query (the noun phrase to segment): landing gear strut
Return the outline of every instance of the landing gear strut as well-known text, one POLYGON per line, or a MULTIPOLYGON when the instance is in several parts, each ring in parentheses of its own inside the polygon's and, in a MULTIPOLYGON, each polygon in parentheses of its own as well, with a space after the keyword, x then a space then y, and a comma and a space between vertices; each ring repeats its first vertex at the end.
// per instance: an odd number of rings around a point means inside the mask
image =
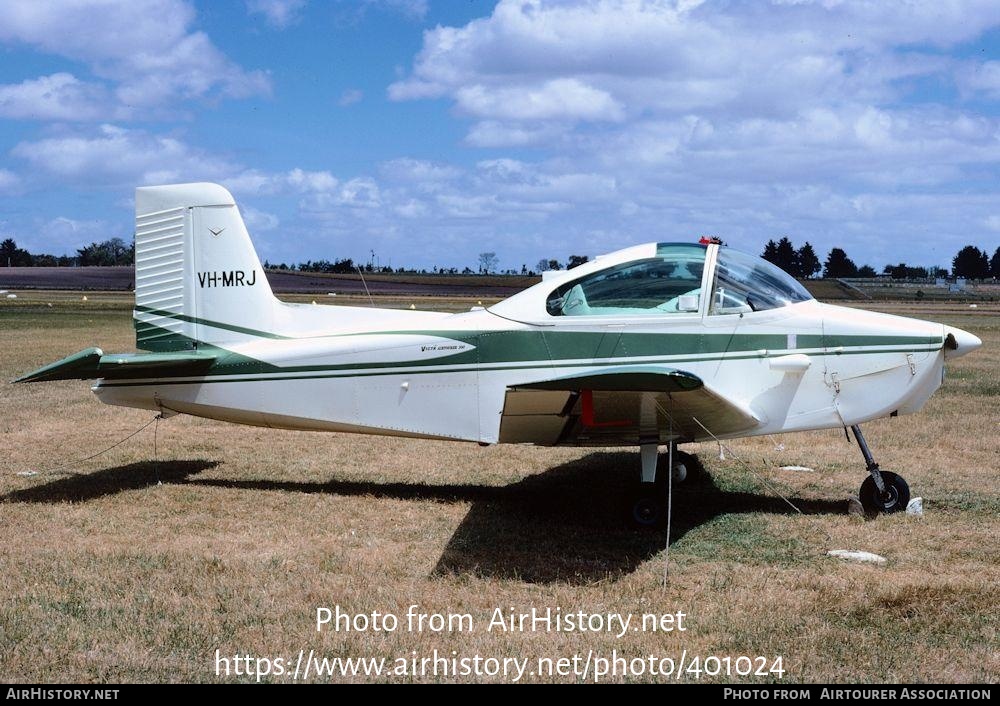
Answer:
POLYGON ((859 493, 859 497, 868 517, 874 517, 881 513, 892 513, 904 511, 910 499, 910 493, 908 485, 903 477, 891 472, 881 471, 870 451, 863 435, 858 425, 853 425, 851 429, 866 461, 866 469, 870 475, 862 484, 859 493))
POLYGON ((632 509, 632 519, 640 527, 657 527, 666 521, 667 486, 665 468, 670 459, 673 459, 672 480, 675 484, 684 481, 688 474, 687 465, 683 462, 682 455, 676 448, 676 444, 672 442, 670 451, 666 456, 664 468, 660 468, 660 457, 657 443, 641 444, 640 451, 642 466, 641 481, 632 509))

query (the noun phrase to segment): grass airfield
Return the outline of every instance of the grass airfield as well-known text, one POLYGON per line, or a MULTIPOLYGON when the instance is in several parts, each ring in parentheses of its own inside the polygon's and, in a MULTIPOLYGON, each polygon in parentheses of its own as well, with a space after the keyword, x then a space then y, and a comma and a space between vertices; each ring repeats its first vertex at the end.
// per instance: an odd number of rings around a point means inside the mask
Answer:
MULTIPOLYGON (((920 414, 867 424, 864 431, 882 468, 902 473, 925 504, 925 516, 893 515, 868 522, 846 514, 846 501, 865 477, 860 451, 837 430, 733 441, 724 460, 714 444, 688 445, 708 471, 703 481, 675 486, 669 584, 662 587, 665 533, 634 530, 624 519, 639 461, 634 450, 538 449, 256 429, 180 416, 163 421, 147 430, 102 456, 75 463, 123 438, 151 419, 151 413, 101 406, 83 381, 0 387, 0 679, 7 681, 217 681, 214 652, 288 658, 312 649, 317 656, 406 658, 444 652, 458 656, 554 658, 593 654, 784 657, 784 682, 996 682, 1000 674, 1000 530, 1000 304, 879 304, 872 308, 957 325, 983 338, 984 348, 949 365, 947 381, 920 414), (486 632, 495 608, 597 613, 686 613, 686 632, 486 632), (316 608, 339 606, 352 613, 390 612, 403 617, 412 603, 426 613, 471 614, 473 631, 316 631, 316 608), (886 566, 853 564, 824 556, 833 548, 865 549, 887 557, 886 566), (814 473, 779 471, 786 464, 816 468, 814 473), (780 500, 776 487, 806 514, 801 516, 780 500)), ((92 344, 114 353, 134 348, 130 295, 39 291, 0 301, 0 376, 4 381, 92 344)), ((379 305, 462 311, 478 299, 380 298, 379 305)), ((729 677, 686 672, 680 681, 777 681, 776 676, 729 677)), ((362 675, 309 681, 435 681, 433 676, 380 678, 362 675)), ((527 675, 522 681, 581 681, 582 677, 527 675)))

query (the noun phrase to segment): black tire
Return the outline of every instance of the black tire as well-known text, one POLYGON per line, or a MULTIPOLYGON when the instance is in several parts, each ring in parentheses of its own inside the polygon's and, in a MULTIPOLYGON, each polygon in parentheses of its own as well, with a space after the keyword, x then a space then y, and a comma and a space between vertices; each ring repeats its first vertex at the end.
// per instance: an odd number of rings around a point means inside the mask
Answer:
POLYGON ((632 512, 632 518, 637 526, 645 528, 654 528, 658 526, 662 520, 662 503, 653 497, 644 495, 637 498, 633 505, 632 512))
POLYGON ((862 483, 859 495, 860 500, 867 514, 873 517, 881 513, 888 514, 905 511, 910 499, 910 491, 907 483, 902 477, 894 473, 883 471, 881 475, 887 491, 884 496, 879 493, 873 478, 870 476, 862 483))
MULTIPOLYGON (((687 486, 695 485, 704 482, 708 479, 708 475, 698 456, 683 451, 677 450, 674 456, 675 463, 685 464, 687 476, 683 483, 687 486)), ((664 462, 664 468, 668 465, 664 462)))

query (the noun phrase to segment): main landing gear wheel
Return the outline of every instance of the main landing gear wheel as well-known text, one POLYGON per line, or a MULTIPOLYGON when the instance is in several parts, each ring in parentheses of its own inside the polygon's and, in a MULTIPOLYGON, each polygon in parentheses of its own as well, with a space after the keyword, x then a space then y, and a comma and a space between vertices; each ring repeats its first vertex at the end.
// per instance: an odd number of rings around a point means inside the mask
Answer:
POLYGON ((661 523, 663 515, 663 502, 655 497, 645 495, 638 498, 633 505, 632 512, 632 516, 635 523, 640 527, 649 528, 657 527, 661 523))
POLYGON ((641 454, 642 468, 641 481, 636 489, 631 510, 632 521, 639 528, 657 528, 665 525, 667 517, 668 489, 668 471, 671 475, 672 484, 678 484, 697 475, 700 468, 697 458, 673 448, 673 468, 668 470, 671 454, 658 454, 659 443, 652 442, 641 445, 641 454))
POLYGON ((697 456, 680 450, 675 450, 674 455, 674 464, 673 483, 684 483, 688 485, 693 485, 702 483, 707 480, 707 474, 701 462, 697 456))
POLYGON ((874 478, 870 476, 862 483, 859 494, 859 498, 867 514, 874 516, 880 513, 893 513, 905 511, 910 499, 910 490, 904 478, 892 472, 882 471, 880 473, 886 490, 880 493, 876 485, 874 478))

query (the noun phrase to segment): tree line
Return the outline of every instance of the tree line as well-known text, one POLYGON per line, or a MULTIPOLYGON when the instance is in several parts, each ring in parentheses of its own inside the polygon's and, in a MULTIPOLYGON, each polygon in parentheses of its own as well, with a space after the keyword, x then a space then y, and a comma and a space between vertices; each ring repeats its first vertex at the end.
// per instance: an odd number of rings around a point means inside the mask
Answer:
MULTIPOLYGON (((557 259, 541 259, 533 269, 524 264, 519 269, 499 269, 499 256, 494 252, 480 253, 478 260, 478 269, 434 266, 432 270, 402 267, 395 268, 378 265, 373 260, 366 263, 356 262, 351 258, 310 260, 298 263, 271 263, 265 259, 263 266, 265 270, 296 271, 314 273, 352 274, 360 271, 366 273, 455 274, 497 274, 531 276, 549 270, 571 269, 587 262, 589 257, 580 255, 570 255, 564 264, 557 259)), ((65 267, 133 265, 135 256, 134 239, 130 244, 117 237, 101 242, 95 242, 78 249, 75 255, 56 256, 47 254, 33 254, 19 247, 13 239, 8 238, 0 242, 0 267, 65 267)))
MULTIPOLYGON (((356 272, 439 274, 498 274, 532 276, 550 270, 572 269, 587 262, 589 257, 581 255, 570 255, 564 263, 554 258, 542 258, 533 269, 524 264, 518 269, 499 269, 499 259, 494 251, 479 254, 478 269, 434 266, 432 270, 401 267, 378 266, 374 262, 356 263, 351 258, 309 261, 293 264, 263 262, 266 269, 348 274, 356 272)), ((822 263, 809 241, 797 249, 786 235, 777 241, 768 240, 761 256, 798 279, 809 279, 821 272, 824 278, 873 278, 879 275, 871 265, 858 266, 842 248, 832 248, 822 263)), ((13 239, 8 238, 0 242, 0 267, 63 266, 118 266, 134 264, 134 241, 127 244, 121 237, 92 243, 77 250, 76 255, 57 256, 46 254, 33 254, 19 247, 13 239)), ((951 276, 973 279, 1000 278, 1000 247, 992 254, 968 244, 956 253, 951 262, 951 276)), ((884 265, 881 274, 896 279, 914 279, 946 277, 950 271, 939 267, 916 267, 901 263, 884 265)))
MULTIPOLYGON (((823 278, 873 278, 879 275, 872 266, 866 264, 858 266, 842 248, 832 248, 822 264, 809 242, 796 249, 788 237, 783 237, 776 242, 772 238, 765 246, 762 257, 799 279, 809 279, 822 271, 823 278)), ((966 245, 952 259, 951 276, 973 279, 1000 278, 1000 247, 998 247, 991 258, 988 253, 971 245, 966 245)), ((934 266, 930 267, 910 266, 903 262, 897 264, 886 264, 880 273, 893 279, 916 279, 946 277, 950 274, 946 269, 934 266)))
POLYGON ((95 242, 78 249, 76 255, 55 256, 48 254, 33 254, 19 247, 13 239, 8 238, 0 242, 0 267, 63 267, 86 266, 121 266, 134 264, 134 242, 128 243, 117 237, 99 243, 95 242))
POLYGON ((380 266, 371 261, 367 263, 357 263, 351 258, 340 259, 333 261, 321 260, 298 263, 272 263, 265 260, 263 267, 268 270, 347 274, 359 272, 366 273, 376 273, 461 275, 490 274, 532 276, 551 270, 572 269, 589 261, 588 255, 570 255, 564 263, 556 259, 541 259, 533 269, 523 263, 519 270, 514 268, 500 269, 499 258, 495 252, 485 252, 478 255, 477 269, 467 266, 463 268, 433 266, 431 270, 401 267, 380 266))

